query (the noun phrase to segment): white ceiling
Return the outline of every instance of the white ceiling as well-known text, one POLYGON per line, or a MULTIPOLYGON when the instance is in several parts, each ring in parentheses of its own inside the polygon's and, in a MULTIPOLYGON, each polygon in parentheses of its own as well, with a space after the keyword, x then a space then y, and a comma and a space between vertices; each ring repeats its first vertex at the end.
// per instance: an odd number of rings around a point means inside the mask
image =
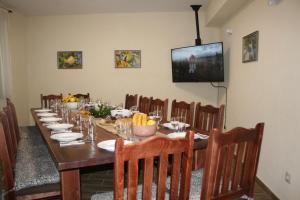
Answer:
POLYGON ((162 12, 185 11, 189 11, 194 12, 189 6, 194 4, 198 5, 200 4, 204 6, 204 10, 209 0, 0 0, 0 4, 12 10, 23 14, 28 16, 43 15, 57 15, 80 14, 102 13, 115 12, 162 12))

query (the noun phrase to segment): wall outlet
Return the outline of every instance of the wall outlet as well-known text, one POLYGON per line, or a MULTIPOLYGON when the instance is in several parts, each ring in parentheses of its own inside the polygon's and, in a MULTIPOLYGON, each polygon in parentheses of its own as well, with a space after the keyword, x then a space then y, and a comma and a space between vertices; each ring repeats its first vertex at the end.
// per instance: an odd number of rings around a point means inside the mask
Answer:
POLYGON ((289 184, 291 184, 291 176, 289 172, 285 172, 285 178, 284 176, 285 181, 289 184))

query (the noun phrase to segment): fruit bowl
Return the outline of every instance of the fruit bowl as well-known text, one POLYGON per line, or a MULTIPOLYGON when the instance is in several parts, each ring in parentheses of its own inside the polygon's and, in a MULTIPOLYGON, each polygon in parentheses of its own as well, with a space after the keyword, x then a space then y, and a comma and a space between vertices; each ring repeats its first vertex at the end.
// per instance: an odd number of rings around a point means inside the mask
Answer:
POLYGON ((151 136, 155 134, 156 132, 157 126, 156 124, 152 125, 134 125, 133 123, 132 127, 132 131, 134 135, 139 136, 145 137, 147 136, 151 136))
POLYGON ((66 105, 66 107, 70 109, 77 109, 78 107, 78 102, 68 102, 64 104, 66 105))

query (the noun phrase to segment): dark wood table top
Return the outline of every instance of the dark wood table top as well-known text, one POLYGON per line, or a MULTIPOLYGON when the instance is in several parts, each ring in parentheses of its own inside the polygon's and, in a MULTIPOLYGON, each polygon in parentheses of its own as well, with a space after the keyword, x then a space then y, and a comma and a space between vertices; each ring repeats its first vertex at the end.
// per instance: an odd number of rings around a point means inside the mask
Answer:
MULTIPOLYGON (((104 140, 116 139, 118 136, 102 128, 97 126, 96 131, 96 141, 91 143, 92 142, 86 142, 85 144, 68 146, 60 147, 59 142, 55 141, 50 138, 51 130, 42 125, 42 122, 40 122, 34 108, 32 108, 31 111, 33 117, 40 131, 43 138, 46 143, 56 165, 58 170, 60 171, 73 169, 91 166, 100 165, 106 164, 114 162, 114 152, 110 152, 97 147, 97 143, 104 140)), ((207 140, 195 140, 194 149, 205 149, 207 145, 207 140)), ((162 127, 159 131, 163 133, 170 133, 170 130, 162 127)), ((87 135, 84 131, 84 137, 87 135)))

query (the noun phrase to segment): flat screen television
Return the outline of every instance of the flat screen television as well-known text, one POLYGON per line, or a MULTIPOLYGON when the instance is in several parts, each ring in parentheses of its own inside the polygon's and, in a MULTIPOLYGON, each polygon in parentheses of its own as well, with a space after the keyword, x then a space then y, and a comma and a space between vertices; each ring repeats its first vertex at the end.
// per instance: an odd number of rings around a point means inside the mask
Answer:
POLYGON ((176 48, 171 50, 172 68, 172 74, 173 82, 224 82, 224 72, 223 49, 223 42, 218 42, 216 43, 205 44, 198 46, 192 46, 188 47, 176 48))

